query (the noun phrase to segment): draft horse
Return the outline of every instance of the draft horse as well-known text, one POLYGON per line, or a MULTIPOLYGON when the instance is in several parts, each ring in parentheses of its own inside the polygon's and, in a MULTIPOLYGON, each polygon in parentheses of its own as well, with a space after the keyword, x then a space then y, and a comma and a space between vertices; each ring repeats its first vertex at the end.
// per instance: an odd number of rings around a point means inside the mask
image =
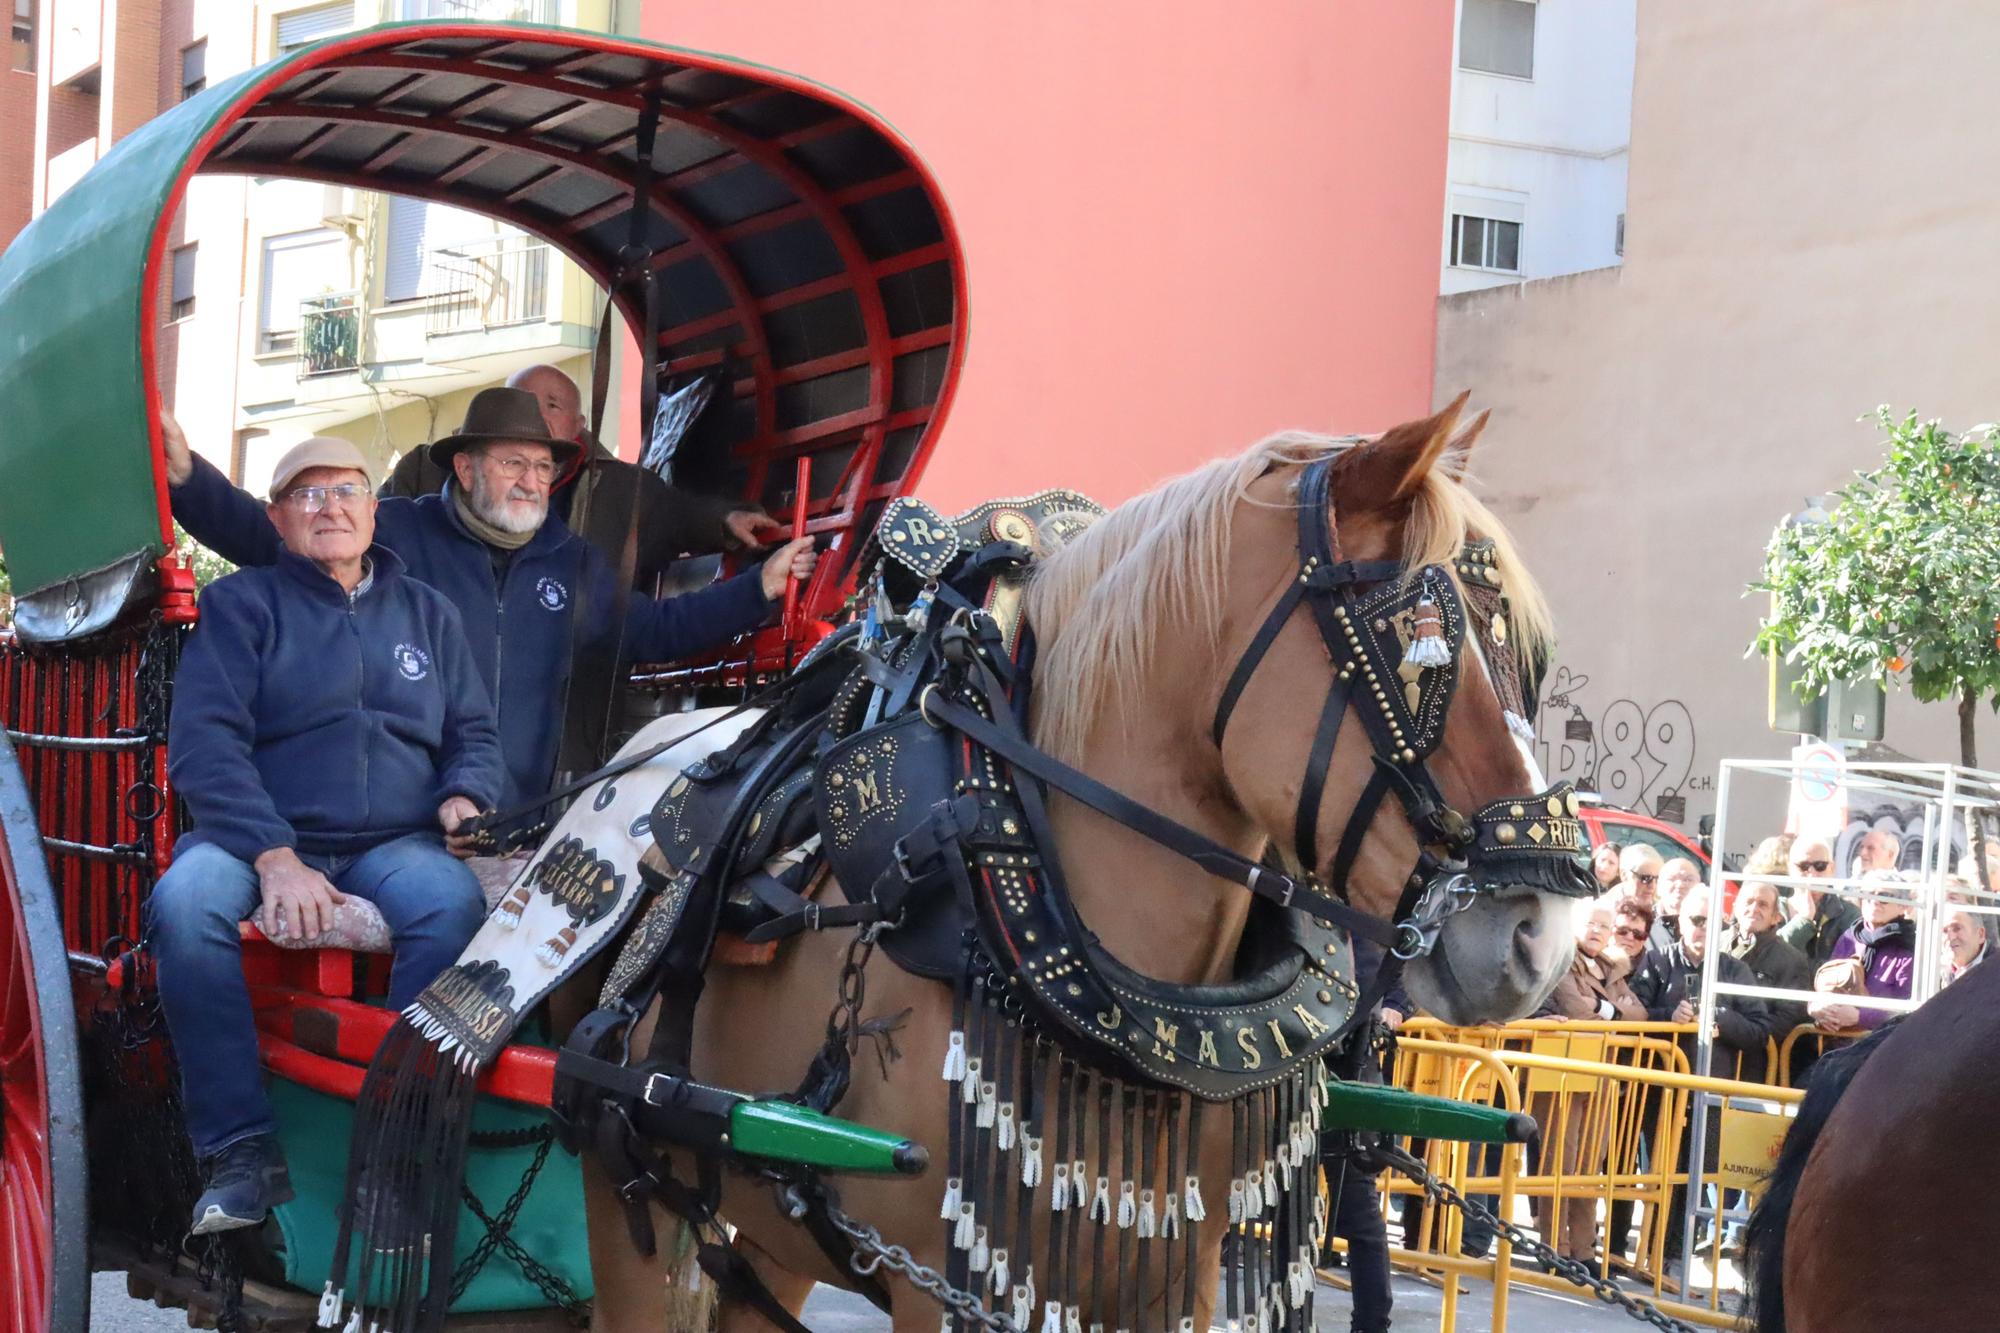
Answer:
MULTIPOLYGON (((647 1022, 682 1022, 686 1074, 718 1089, 792 1089, 830 1057, 843 1068, 822 1108, 924 1145, 943 1168, 921 1178, 840 1177, 839 1207, 1016 1326, 1050 1332, 1207 1328, 1217 1309, 1249 1333, 1309 1326, 1313 1262, 1325 1219, 1314 1216, 1320 1058, 1334 1055, 1397 968, 1414 1000, 1450 1022, 1511 1019, 1533 1011, 1571 957, 1570 899, 1589 894, 1572 792, 1544 788, 1527 750, 1522 664, 1547 645, 1546 606, 1499 524, 1461 482, 1484 417, 1457 431, 1464 399, 1370 441, 1285 433, 1140 496, 1055 544, 1021 531, 976 558, 1024 548, 1018 637, 1009 641, 977 606, 926 583, 920 637, 863 657, 849 683, 878 701, 877 723, 820 749, 814 781, 829 864, 857 912, 884 897, 883 884, 941 883, 951 962, 928 967, 905 899, 871 958, 848 929, 805 930, 764 967, 711 963, 695 991, 669 989, 647 1022), (957 780, 870 888, 850 881, 838 849, 877 808, 855 797, 909 785, 895 771, 843 768, 853 757, 884 765, 932 733, 947 735, 957 780), (850 995, 860 957, 866 997, 837 1042, 822 1019, 837 994, 850 995), (1355 971, 1347 931, 1384 943, 1394 962, 1371 976, 1355 971), (852 1059, 863 1029, 882 1035, 880 1055, 852 1059)), ((786 1326, 817 1280, 868 1290, 903 1333, 937 1326, 934 1300, 888 1268, 859 1280, 821 1228, 798 1225, 803 1199, 679 1145, 667 1154, 678 1181, 704 1181, 759 1289, 757 1305, 725 1300, 723 1329, 786 1326)), ((671 813, 724 762, 673 751, 575 805, 537 857, 567 856, 550 896, 582 901, 661 847, 668 864, 698 868, 710 832, 671 813), (563 853, 566 826, 603 817, 563 853)), ((675 1224, 634 1204, 635 1185, 586 1166, 598 1329, 653 1333, 665 1320, 666 1259, 641 1260, 628 1238, 675 1224)), ((711 719, 700 713, 658 722, 632 744, 652 745, 711 719)), ((670 875, 633 936, 691 877, 670 875)))
POLYGON ((1819 1061, 1747 1233, 1753 1308, 1757 1333, 1870 1333, 1897 1328, 1939 1333, 1983 1333, 1997 1325, 1992 1300, 1979 1276, 2000 1247, 2000 1176, 1990 1147, 2000 1107, 2000 968, 1980 966, 1901 1020, 1819 1061))

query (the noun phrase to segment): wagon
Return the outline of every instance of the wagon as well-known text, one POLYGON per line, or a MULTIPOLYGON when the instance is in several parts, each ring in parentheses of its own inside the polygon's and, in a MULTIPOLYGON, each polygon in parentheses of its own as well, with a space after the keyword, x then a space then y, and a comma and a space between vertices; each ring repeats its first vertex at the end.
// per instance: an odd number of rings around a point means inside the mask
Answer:
MULTIPOLYGON (((164 752, 171 674, 195 612, 190 564, 175 551, 157 432, 156 347, 168 230, 195 172, 299 178, 449 203, 520 227, 578 263, 647 342, 652 381, 669 392, 706 376, 715 398, 677 450, 676 472, 791 517, 804 476, 804 522, 826 552, 794 615, 710 660, 639 670, 637 699, 661 708, 692 693, 734 698, 791 662, 847 598, 859 534, 923 472, 965 352, 964 267, 941 191, 908 145, 865 106, 810 81, 724 57, 569 30, 505 24, 394 24, 324 42, 213 87, 132 133, 0 256, 0 388, 13 408, 0 448, 0 537, 16 597, 16 636, 0 654, 0 828, 0 1100, 5 1122, 0 1208, 0 1330, 84 1328, 92 1267, 128 1270, 134 1290, 216 1314, 239 1303, 247 1326, 309 1323, 311 1303, 283 1298, 286 1276, 317 1283, 332 1214, 310 1145, 343 1143, 346 1106, 391 1015, 378 1006, 387 956, 337 948, 287 950, 246 938, 245 963, 301 1193, 249 1257, 180 1246, 195 1179, 177 1121, 173 1066, 146 973, 143 903, 183 827, 164 752)), ((525 1045, 508 1051, 488 1078, 487 1148, 469 1183, 491 1222, 462 1228, 474 1260, 462 1308, 548 1307, 588 1294, 574 1159, 549 1152, 544 1117, 554 1052, 525 1045)))

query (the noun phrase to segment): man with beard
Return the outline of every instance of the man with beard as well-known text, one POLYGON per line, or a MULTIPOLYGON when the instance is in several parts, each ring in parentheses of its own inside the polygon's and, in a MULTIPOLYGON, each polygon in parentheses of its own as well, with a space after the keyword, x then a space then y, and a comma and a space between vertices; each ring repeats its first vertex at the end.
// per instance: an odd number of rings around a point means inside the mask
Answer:
MULTIPOLYGON (((675 559, 687 554, 751 548, 780 528, 763 510, 673 485, 645 467, 623 461, 590 435, 579 388, 564 371, 543 363, 513 373, 504 384, 533 394, 552 440, 580 445, 580 454, 559 471, 549 499, 553 513, 615 563, 623 552, 628 530, 635 538, 633 587, 650 593, 675 559), (593 493, 587 504, 578 499, 586 490, 593 493)), ((380 494, 416 498, 440 491, 453 473, 427 449, 417 448, 402 456, 380 494)))
MULTIPOLYGON (((673 661, 719 646, 759 625, 789 579, 808 577, 816 559, 810 537, 788 543, 750 572, 678 597, 620 599, 615 571, 603 557, 549 513, 551 484, 579 447, 551 436, 533 394, 518 389, 493 387, 474 396, 461 432, 430 446, 432 457, 453 475, 442 491, 416 499, 390 498, 378 502, 376 542, 402 558, 412 576, 439 590, 457 606, 482 679, 495 698, 507 777, 498 804, 509 807, 548 792, 556 763, 574 654, 601 650, 626 660, 673 661)), ((278 558, 279 541, 263 507, 191 450, 178 426, 168 419, 162 429, 173 511, 194 538, 240 566, 268 565, 278 558)), ((470 852, 467 840, 453 838, 454 851, 470 852)))

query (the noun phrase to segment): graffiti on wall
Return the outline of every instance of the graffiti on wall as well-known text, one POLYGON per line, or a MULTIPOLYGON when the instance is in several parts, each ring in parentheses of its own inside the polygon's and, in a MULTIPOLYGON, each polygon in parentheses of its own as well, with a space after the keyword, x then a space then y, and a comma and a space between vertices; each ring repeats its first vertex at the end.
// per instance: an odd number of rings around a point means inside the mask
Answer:
POLYGON ((1683 701, 1668 698, 1645 705, 1628 697, 1605 702, 1589 696, 1590 677, 1558 666, 1545 685, 1537 720, 1537 757, 1550 781, 1568 780, 1610 802, 1676 824, 1689 823, 1688 794, 1712 789, 1712 777, 1695 772, 1697 745, 1692 715, 1683 701))

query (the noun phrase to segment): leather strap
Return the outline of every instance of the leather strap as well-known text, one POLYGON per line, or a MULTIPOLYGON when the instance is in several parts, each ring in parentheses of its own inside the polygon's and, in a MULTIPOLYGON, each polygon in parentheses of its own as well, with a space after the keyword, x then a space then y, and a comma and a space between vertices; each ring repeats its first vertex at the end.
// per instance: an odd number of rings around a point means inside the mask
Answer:
POLYGON ((1371 917, 1293 877, 1268 868, 1149 808, 1038 750, 1024 740, 1003 731, 971 709, 933 693, 922 703, 927 717, 948 725, 1022 770, 1199 866, 1202 870, 1235 883, 1286 908, 1307 911, 1390 949, 1400 941, 1394 924, 1371 917))
MULTIPOLYGON (((1336 742, 1348 709, 1352 677, 1337 670, 1325 701, 1303 775, 1295 819, 1294 843, 1299 865, 1306 873, 1315 873, 1319 864, 1317 837, 1319 812, 1336 742)), ((1344 877, 1337 867, 1332 882, 1336 886, 1344 885, 1344 877)), ((1358 813, 1350 817, 1346 830, 1354 830, 1358 817, 1358 813)))
POLYGON ((866 924, 883 918, 880 907, 872 901, 824 906, 801 895, 769 873, 756 872, 739 881, 762 906, 777 914, 772 919, 762 922, 742 937, 747 943, 758 944, 779 940, 804 932, 866 924))

